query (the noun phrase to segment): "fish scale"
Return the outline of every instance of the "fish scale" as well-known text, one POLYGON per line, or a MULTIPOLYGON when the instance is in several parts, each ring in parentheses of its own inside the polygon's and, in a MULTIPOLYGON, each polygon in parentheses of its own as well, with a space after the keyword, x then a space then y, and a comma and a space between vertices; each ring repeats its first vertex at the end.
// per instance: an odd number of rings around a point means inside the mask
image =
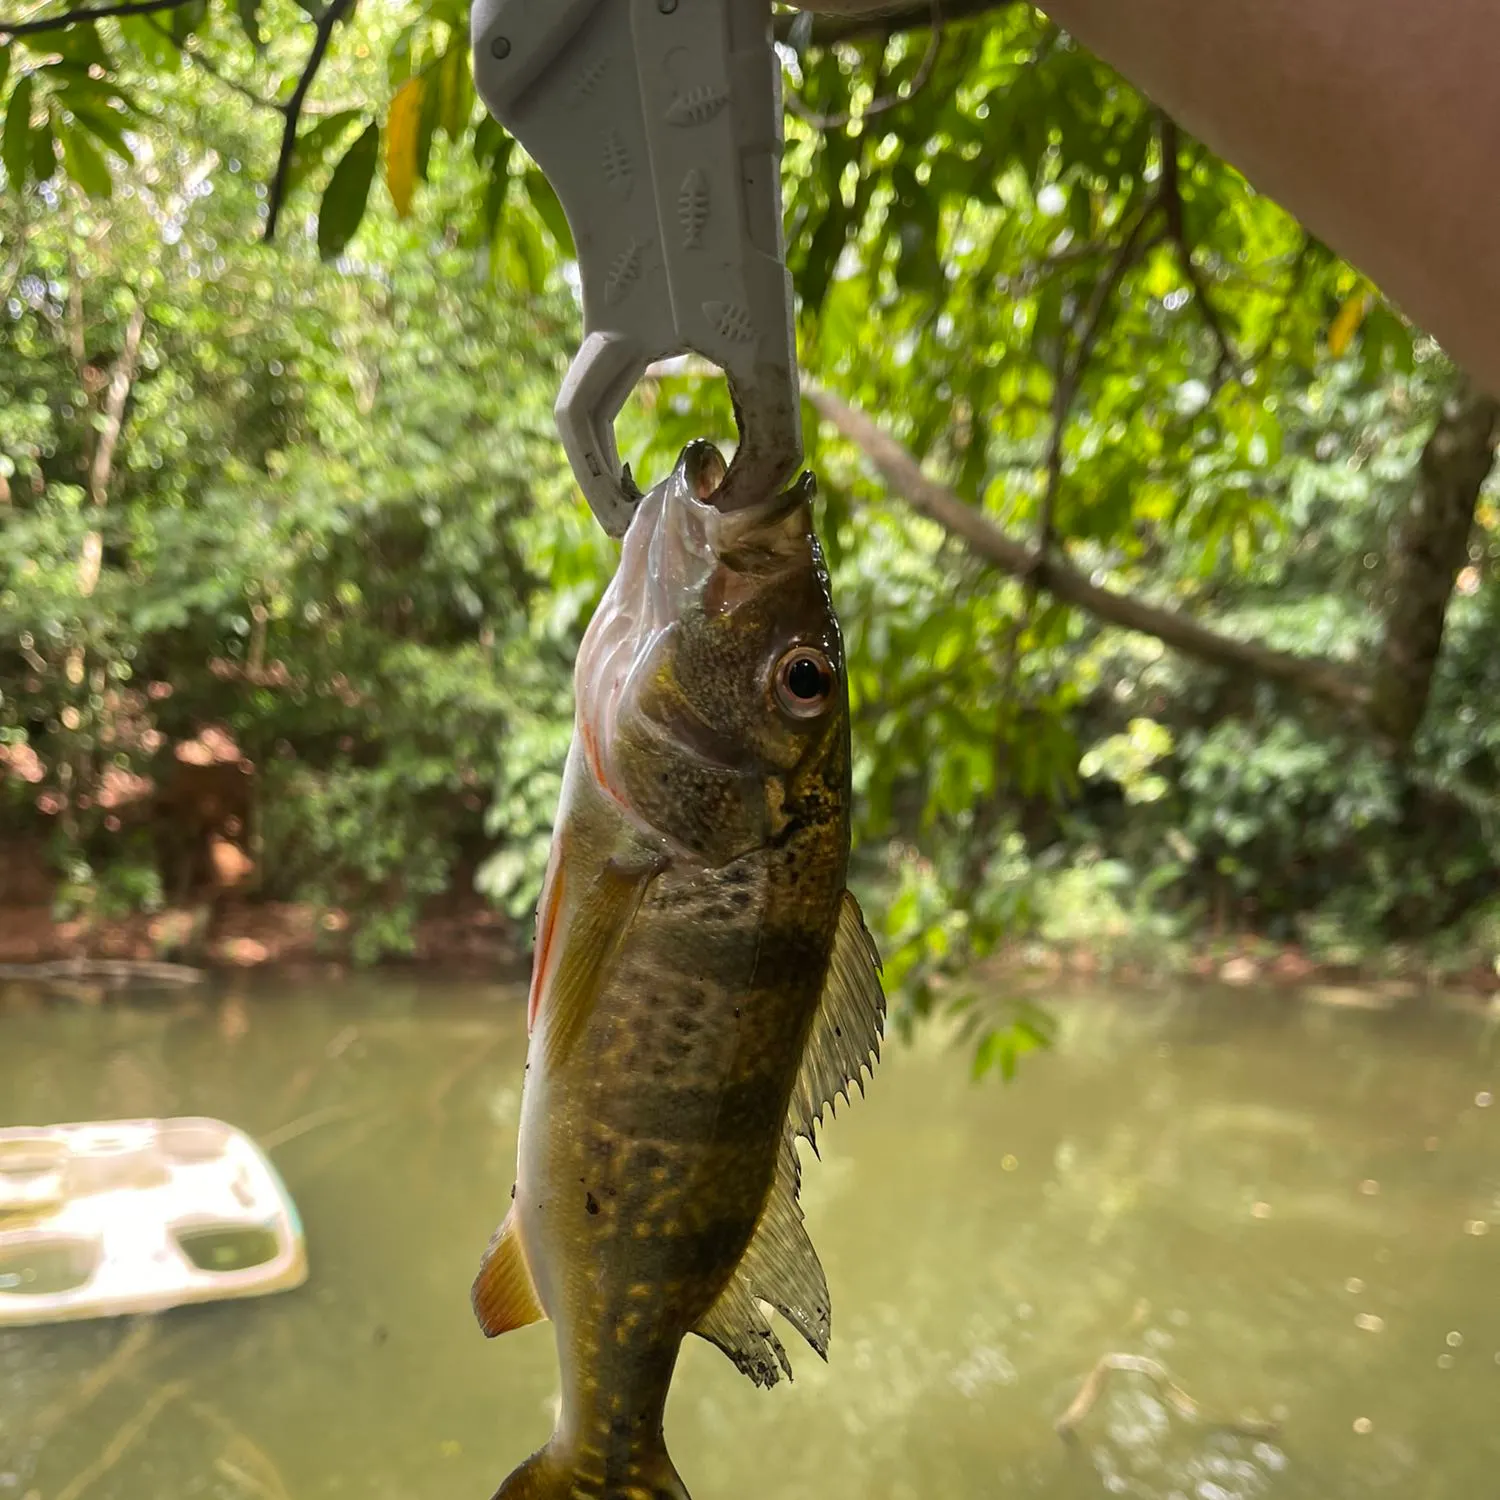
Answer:
POLYGON ((829 1327, 828 1286, 802 1223, 796 1138, 873 1062, 884 1018, 877 957, 845 883, 849 845, 849 729, 841 644, 803 486, 755 511, 723 516, 695 498, 690 449, 670 481, 640 502, 614 579, 578 653, 576 725, 539 915, 531 1045, 523 1095, 516 1197, 475 1281, 475 1309, 489 1335, 548 1316, 556 1327, 562 1382, 559 1423, 550 1441, 500 1487, 500 1500, 686 1500, 662 1438, 662 1418, 682 1338, 694 1331, 718 1345, 756 1384, 770 1385, 791 1367, 763 1309, 774 1306, 826 1357, 829 1327), (784 665, 799 660, 812 696, 791 694, 784 665))

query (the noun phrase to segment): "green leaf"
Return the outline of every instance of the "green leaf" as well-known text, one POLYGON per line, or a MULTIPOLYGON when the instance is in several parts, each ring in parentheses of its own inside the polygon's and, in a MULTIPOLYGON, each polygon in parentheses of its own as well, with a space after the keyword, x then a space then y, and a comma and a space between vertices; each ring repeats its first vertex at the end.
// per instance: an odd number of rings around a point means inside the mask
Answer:
POLYGON ((112 195, 113 184, 109 169, 102 156, 83 130, 76 126, 62 131, 63 158, 68 175, 91 197, 106 199, 112 195))
POLYGON ((437 124, 455 143, 467 128, 473 105, 473 79, 466 31, 462 41, 455 41, 437 65, 439 104, 437 124))
POLYGON ((416 28, 414 24, 407 26, 399 33, 388 54, 387 61, 388 81, 393 91, 400 88, 412 75, 412 44, 416 28))
POLYGON ((288 177, 287 189, 288 193, 319 167, 329 151, 343 136, 350 124, 361 117, 357 110, 345 110, 326 117, 298 136, 288 177))
POLYGON ((486 184, 481 214, 481 228, 487 241, 494 237, 504 205, 511 188, 510 160, 514 150, 514 140, 506 135, 498 144, 491 162, 490 175, 486 184))
POLYGON ((112 69, 113 63, 98 34, 96 23, 81 23, 48 35, 46 50, 55 53, 65 61, 85 70, 90 67, 97 67, 107 72, 112 69))
POLYGON ((124 116, 104 103, 94 101, 82 102, 71 93, 63 95, 63 103, 73 116, 79 122, 108 149, 126 163, 133 163, 135 158, 123 134, 124 116))
POLYGON ((8 43, 0 47, 0 89, 2 91, 9 72, 14 44, 8 43))
POLYGON ((190 0, 190 3, 179 5, 170 12, 169 27, 172 38, 179 43, 184 42, 195 33, 202 29, 208 16, 208 7, 207 0, 190 0))
POLYGON ((481 166, 489 165, 509 137, 497 120, 487 113, 473 132, 472 153, 474 161, 481 166))
POLYGON ((572 235, 565 213, 558 197, 544 173, 534 166, 525 172, 524 186, 532 205, 563 256, 570 259, 577 257, 572 235))
POLYGON ((56 141, 49 115, 30 137, 31 171, 34 180, 39 184, 48 181, 55 173, 57 166, 56 141))
POLYGON ((257 52, 264 51, 265 39, 260 30, 259 17, 262 0, 236 0, 237 14, 242 30, 257 52))
POLYGON ((30 120, 34 84, 31 75, 25 75, 17 83, 12 93, 7 111, 3 133, 0 137, 0 158, 5 166, 9 187, 12 192, 19 192, 26 185, 31 147, 31 131, 30 120))
POLYGON ((121 35, 135 48, 142 60, 154 71, 169 73, 178 71, 183 65, 181 52, 173 45, 169 32, 158 24, 153 16, 122 17, 118 23, 121 35))
POLYGON ((380 132, 378 124, 372 122, 350 147, 334 170, 320 205, 318 228, 319 255, 329 260, 341 253, 357 230, 364 215, 379 156, 380 132))

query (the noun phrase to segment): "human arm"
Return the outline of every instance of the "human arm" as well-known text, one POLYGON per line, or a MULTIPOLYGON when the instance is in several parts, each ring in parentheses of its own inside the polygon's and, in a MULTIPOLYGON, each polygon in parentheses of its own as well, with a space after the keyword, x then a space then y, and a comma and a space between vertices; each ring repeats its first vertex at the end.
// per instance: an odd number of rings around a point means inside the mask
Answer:
MULTIPOLYGON (((1482 383, 1500 393, 1500 195, 1492 185, 1500 157, 1500 96, 1491 79, 1500 59, 1500 5, 1493 0, 1052 0, 1044 7, 1052 17, 1368 275, 1482 383)), ((908 12, 921 7, 884 0, 803 0, 807 9, 846 15, 908 12)))

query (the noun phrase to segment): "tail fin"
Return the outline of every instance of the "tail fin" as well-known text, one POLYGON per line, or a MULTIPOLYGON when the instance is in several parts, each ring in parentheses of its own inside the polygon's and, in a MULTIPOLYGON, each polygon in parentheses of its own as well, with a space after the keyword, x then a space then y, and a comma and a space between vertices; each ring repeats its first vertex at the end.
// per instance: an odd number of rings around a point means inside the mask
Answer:
POLYGON ((691 1500, 664 1447, 631 1459, 629 1474, 617 1478, 586 1470, 556 1453, 550 1444, 532 1456, 502 1483, 493 1500, 586 1500, 642 1500, 649 1495, 652 1500, 691 1500))

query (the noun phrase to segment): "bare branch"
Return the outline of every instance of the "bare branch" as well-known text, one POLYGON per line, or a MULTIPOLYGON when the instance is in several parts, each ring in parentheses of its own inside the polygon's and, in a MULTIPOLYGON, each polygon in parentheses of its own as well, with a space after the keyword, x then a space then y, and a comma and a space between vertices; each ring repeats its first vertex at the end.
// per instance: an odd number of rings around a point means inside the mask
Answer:
POLYGON ((942 484, 928 477, 914 458, 871 419, 825 389, 804 382, 804 394, 817 411, 869 458, 891 489, 915 509, 963 539, 976 554, 1011 577, 1031 580, 1055 597, 1117 627, 1146 634, 1191 657, 1226 669, 1252 673, 1258 678, 1308 694, 1344 712, 1365 716, 1370 700, 1368 686, 1332 662, 1285 653, 1230 637, 1202 626, 1181 613, 1097 586, 1062 560, 1037 556, 1029 547, 1005 534, 986 516, 942 484))
POLYGON ((265 242, 273 241, 286 193, 297 139, 297 130, 304 103, 330 45, 333 29, 352 7, 354 0, 330 0, 318 20, 314 42, 307 61, 291 96, 284 107, 286 120, 276 169, 270 189, 265 242))
POLYGON ((836 114, 821 114, 811 110, 793 93, 786 94, 784 102, 788 111, 816 130, 827 132, 845 128, 856 119, 863 121, 886 113, 912 100, 926 85, 930 79, 942 47, 943 33, 942 0, 928 0, 931 30, 927 48, 916 72, 904 92, 898 90, 885 96, 879 93, 884 67, 885 48, 890 41, 891 33, 886 32, 877 66, 875 89, 876 97, 861 112, 847 111, 836 114))
MULTIPOLYGON (((123 427, 125 410, 138 368, 140 348, 146 321, 145 302, 137 301, 128 321, 120 354, 116 360, 101 412, 102 422, 89 471, 89 499, 96 512, 102 512, 107 503, 115 453, 123 427)), ((102 534, 96 523, 86 536, 78 569, 78 588, 81 596, 90 598, 98 584, 102 565, 102 534)))
POLYGON ((94 8, 81 8, 60 13, 52 17, 16 22, 0 21, 0 38, 12 38, 55 31, 77 24, 103 19, 136 16, 181 8, 192 0, 125 0, 125 2, 94 8))
POLYGON ((1219 380, 1227 369, 1232 372, 1239 370, 1240 362, 1212 300, 1207 284, 1193 258, 1193 248, 1186 234, 1181 194, 1179 157, 1180 139, 1177 124, 1163 113, 1157 112, 1158 134, 1161 156, 1161 176, 1158 193, 1165 215, 1168 235, 1174 245, 1184 275, 1192 287, 1202 317, 1216 343, 1219 352, 1214 379, 1219 380))
POLYGON ((147 24, 174 47, 182 57, 255 107, 284 114, 286 107, 273 100, 266 99, 245 85, 227 75, 195 48, 188 47, 167 28, 152 18, 147 24))
MULTIPOLYGON (((855 15, 779 14, 774 19, 774 33, 778 41, 789 44, 797 34, 797 27, 807 27, 806 39, 807 45, 823 48, 885 34, 891 35, 927 28, 933 24, 933 8, 929 0, 912 0, 912 3, 895 3, 855 15)), ((1028 0, 942 0, 942 21, 951 24, 1016 8, 1028 0)))

